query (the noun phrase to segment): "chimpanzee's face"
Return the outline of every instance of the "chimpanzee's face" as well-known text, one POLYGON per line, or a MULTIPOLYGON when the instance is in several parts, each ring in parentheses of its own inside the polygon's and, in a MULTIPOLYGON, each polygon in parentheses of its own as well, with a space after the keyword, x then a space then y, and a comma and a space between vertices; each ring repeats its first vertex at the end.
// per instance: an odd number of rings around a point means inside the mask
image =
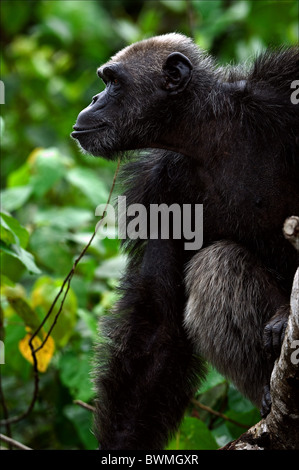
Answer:
POLYGON ((158 147, 160 137, 171 128, 171 115, 177 120, 177 115, 169 110, 172 100, 185 89, 191 78, 192 66, 188 58, 177 52, 171 53, 164 61, 160 61, 160 66, 152 66, 153 62, 157 60, 157 54, 146 53, 141 57, 133 51, 124 53, 125 61, 121 52, 112 60, 98 69, 97 73, 106 85, 105 90, 94 97, 90 105, 81 111, 73 128, 72 137, 78 140, 82 149, 91 154, 108 158, 113 158, 118 154, 128 150, 150 147, 158 147))

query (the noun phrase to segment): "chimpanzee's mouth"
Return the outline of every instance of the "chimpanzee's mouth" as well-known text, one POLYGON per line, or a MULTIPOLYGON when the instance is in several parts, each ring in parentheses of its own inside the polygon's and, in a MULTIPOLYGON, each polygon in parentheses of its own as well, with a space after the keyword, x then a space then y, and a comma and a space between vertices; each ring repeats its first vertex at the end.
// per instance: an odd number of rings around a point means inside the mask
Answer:
POLYGON ((77 127, 78 126, 73 126, 74 131, 71 134, 71 135, 73 138, 77 138, 80 135, 88 133, 92 133, 104 128, 108 125, 104 124, 95 128, 89 128, 85 129, 77 127))

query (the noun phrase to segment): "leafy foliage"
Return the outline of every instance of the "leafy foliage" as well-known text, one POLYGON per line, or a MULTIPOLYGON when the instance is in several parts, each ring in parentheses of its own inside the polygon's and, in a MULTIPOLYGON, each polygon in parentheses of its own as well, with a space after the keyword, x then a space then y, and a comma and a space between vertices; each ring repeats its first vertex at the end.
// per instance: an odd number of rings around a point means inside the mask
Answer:
MULTIPOLYGON (((97 67, 126 44, 154 35, 176 30, 193 36, 199 45, 210 50, 220 62, 244 60, 266 45, 291 44, 297 42, 298 20, 298 3, 294 0, 283 2, 217 0, 213 1, 183 0, 136 1, 132 0, 96 1, 1 1, 1 25, 3 49, 1 67, 5 88, 5 103, 2 107, 1 128, 1 181, 3 189, 1 193, 1 325, 0 338, 5 343, 5 364, 1 366, 1 375, 6 404, 10 416, 22 413, 31 400, 33 384, 31 359, 28 348, 28 329, 33 332, 44 317, 74 261, 92 234, 98 220, 95 214, 95 207, 106 202, 116 163, 81 155, 69 135, 77 114, 102 87, 94 73, 97 67)), ((97 322, 99 317, 106 314, 115 301, 115 287, 124 265, 124 257, 120 254, 118 240, 96 238, 77 268, 63 311, 52 333, 40 380, 40 397, 29 417, 13 426, 13 437, 36 449, 93 449, 98 446, 91 432, 92 424, 91 413, 72 402, 77 399, 93 403, 93 390, 90 378, 94 345, 97 337, 97 322)), ((180 429, 169 445, 168 449, 214 449, 239 435, 245 429, 238 425, 191 404, 180 429)), ((197 400, 235 421, 249 426, 259 419, 257 411, 215 371, 211 371, 205 385, 198 393, 197 400)), ((51 324, 57 310, 54 310, 37 340, 41 340, 51 324)))

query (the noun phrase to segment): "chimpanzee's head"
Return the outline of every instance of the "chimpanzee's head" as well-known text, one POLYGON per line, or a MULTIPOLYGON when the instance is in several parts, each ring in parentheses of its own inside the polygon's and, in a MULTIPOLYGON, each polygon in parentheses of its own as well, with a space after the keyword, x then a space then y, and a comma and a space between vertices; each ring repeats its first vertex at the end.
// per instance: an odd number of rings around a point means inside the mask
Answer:
POLYGON ((211 80, 213 67, 210 58, 200 51, 190 39, 182 35, 173 33, 142 41, 127 47, 118 53, 107 63, 98 69, 98 76, 106 83, 106 89, 94 97, 90 105, 80 112, 71 135, 78 140, 81 147, 90 154, 111 158, 127 150, 151 147, 169 148, 181 151, 182 141, 188 139, 184 131, 187 121, 190 128, 190 115, 194 116, 192 104, 211 80))

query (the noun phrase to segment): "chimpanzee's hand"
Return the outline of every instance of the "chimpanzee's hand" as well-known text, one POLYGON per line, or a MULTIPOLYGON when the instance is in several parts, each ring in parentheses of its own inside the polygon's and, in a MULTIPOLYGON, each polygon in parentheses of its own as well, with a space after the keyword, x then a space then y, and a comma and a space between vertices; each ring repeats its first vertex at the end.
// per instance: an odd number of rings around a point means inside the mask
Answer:
POLYGON ((290 309, 289 305, 280 308, 278 312, 272 317, 265 327, 264 332, 264 345, 269 362, 273 362, 279 357, 287 323, 290 309))
MULTIPOLYGON (((284 337, 288 319, 290 309, 289 304, 280 308, 278 312, 272 317, 265 327, 263 341, 269 364, 269 369, 272 370, 275 360, 279 357, 281 349, 282 344, 284 337)), ((261 408, 260 411, 263 418, 267 416, 271 409, 271 405, 272 403, 270 389, 270 383, 264 386, 261 408)))

